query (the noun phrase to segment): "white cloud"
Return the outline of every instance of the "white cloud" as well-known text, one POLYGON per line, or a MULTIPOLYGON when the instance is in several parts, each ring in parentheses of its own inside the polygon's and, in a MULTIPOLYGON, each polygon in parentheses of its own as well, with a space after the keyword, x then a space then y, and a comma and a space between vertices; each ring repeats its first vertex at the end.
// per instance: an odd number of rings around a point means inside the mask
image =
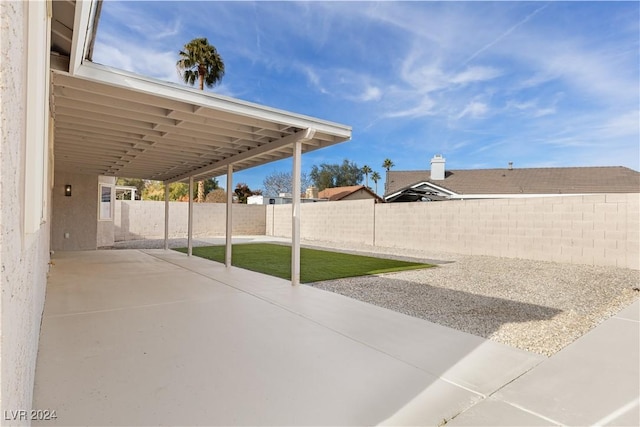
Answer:
POLYGON ((605 121, 598 129, 599 134, 604 138, 608 138, 630 136, 634 136, 638 137, 640 133, 640 110, 633 110, 610 118, 605 121))
POLYGON ((502 73, 501 71, 493 67, 481 66, 468 67, 465 71, 455 74, 448 78, 448 81, 454 84, 458 84, 463 85, 471 83, 488 81, 499 77, 502 73))
POLYGON ((160 51, 153 48, 135 45, 124 39, 110 37, 106 40, 96 42, 94 58, 95 62, 105 64, 142 75, 172 82, 179 82, 181 81, 176 68, 177 55, 172 51, 160 51), (130 53, 134 48, 136 53, 134 57, 130 53))
POLYGON ((380 100, 382 96, 382 92, 378 87, 372 86, 367 86, 364 91, 359 97, 360 100, 365 101, 375 101, 380 100))
POLYGON ((468 104, 465 107, 455 118, 460 119, 467 116, 473 118, 479 118, 485 116, 489 109, 489 107, 484 103, 476 101, 473 101, 468 104))
POLYGON ((427 96, 423 96, 419 104, 408 108, 394 109, 393 111, 389 111, 384 114, 384 117, 389 118, 414 118, 432 115, 434 115, 434 110, 435 102, 427 96))

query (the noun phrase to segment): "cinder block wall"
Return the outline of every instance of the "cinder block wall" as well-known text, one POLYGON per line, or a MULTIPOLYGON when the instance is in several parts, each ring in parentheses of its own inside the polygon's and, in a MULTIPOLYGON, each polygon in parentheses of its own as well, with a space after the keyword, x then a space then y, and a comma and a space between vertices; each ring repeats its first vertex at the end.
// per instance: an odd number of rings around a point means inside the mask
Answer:
MULTIPOLYGON (((121 241, 164 237, 164 202, 154 201, 116 201, 114 219, 115 241, 121 241)), ((226 204, 208 203, 198 203, 194 205, 193 220, 193 237, 221 236, 225 234, 226 226, 226 204)), ((265 235, 265 206, 234 204, 232 213, 233 217, 232 231, 234 235, 265 235)), ((182 202, 169 202, 169 237, 187 237, 188 217, 188 203, 182 202)))
MULTIPOLYGON (((370 199, 349 201, 309 203, 301 204, 301 236, 306 239, 364 244, 372 245, 374 233, 374 201, 370 199)), ((266 225, 267 235, 286 237, 291 237, 292 231, 291 217, 292 213, 292 205, 270 205, 267 209, 267 221, 266 225)))
MULTIPOLYGON (((301 236, 305 239, 369 244, 382 247, 411 248, 467 254, 487 255, 595 265, 605 265, 640 269, 640 194, 600 194, 596 195, 514 199, 479 200, 418 203, 375 204, 368 201, 319 203, 301 206, 301 236)), ((268 208, 267 223, 267 235, 289 237, 291 233, 291 206, 274 206, 268 208)))
POLYGON ((286 237, 291 237, 292 231, 292 205, 288 205, 266 205, 267 212, 266 219, 266 235, 286 237))

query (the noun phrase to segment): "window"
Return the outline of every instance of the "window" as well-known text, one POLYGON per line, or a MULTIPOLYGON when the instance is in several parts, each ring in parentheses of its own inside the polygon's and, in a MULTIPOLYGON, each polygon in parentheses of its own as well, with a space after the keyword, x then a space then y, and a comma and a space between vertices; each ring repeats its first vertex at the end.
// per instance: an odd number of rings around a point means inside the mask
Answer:
POLYGON ((102 185, 101 183, 99 198, 100 196, 99 207, 99 220, 112 220, 113 203, 112 202, 112 191, 113 187, 109 185, 102 185))

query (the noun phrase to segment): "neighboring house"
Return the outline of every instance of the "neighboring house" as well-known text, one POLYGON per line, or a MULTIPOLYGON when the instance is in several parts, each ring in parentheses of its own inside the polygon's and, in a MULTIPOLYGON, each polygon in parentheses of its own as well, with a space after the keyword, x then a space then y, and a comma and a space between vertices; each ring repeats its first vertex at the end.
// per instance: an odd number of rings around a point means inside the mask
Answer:
POLYGON ((374 199, 377 203, 382 201, 382 199, 370 189, 363 185, 357 185, 355 186, 351 186, 328 188, 319 192, 317 196, 321 199, 326 199, 330 201, 374 199))
POLYGON ((513 168, 511 164, 507 168, 466 170, 445 170, 445 158, 437 154, 431 161, 431 171, 388 171, 388 191, 383 198, 388 202, 432 201, 454 199, 508 198, 601 193, 640 193, 640 172, 621 166, 605 167, 558 167, 536 168, 513 168))
MULTIPOLYGON (((256 195, 247 197, 247 204, 269 205, 292 204, 293 198, 291 193, 281 193, 277 196, 256 195)), ((304 203, 324 202, 328 199, 319 198, 317 189, 314 187, 309 187, 301 196, 300 202, 304 203)))

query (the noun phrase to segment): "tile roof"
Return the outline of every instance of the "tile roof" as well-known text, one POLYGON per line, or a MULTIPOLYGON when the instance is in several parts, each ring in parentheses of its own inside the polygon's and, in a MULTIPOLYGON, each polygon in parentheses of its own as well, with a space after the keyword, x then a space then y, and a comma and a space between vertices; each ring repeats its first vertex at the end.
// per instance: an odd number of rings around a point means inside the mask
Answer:
POLYGON ((640 172, 624 167, 616 166, 614 167, 577 167, 496 169, 454 170, 446 171, 444 180, 430 180, 430 171, 389 171, 387 195, 420 182, 429 182, 458 194, 565 194, 588 193, 633 193, 640 192, 640 172))
POLYGON ((318 193, 318 197, 322 199, 327 199, 330 201, 337 201, 342 199, 358 191, 363 189, 367 192, 371 193, 372 197, 378 199, 379 197, 364 185, 358 185, 354 186, 347 186, 341 187, 327 188, 323 190, 318 193))

